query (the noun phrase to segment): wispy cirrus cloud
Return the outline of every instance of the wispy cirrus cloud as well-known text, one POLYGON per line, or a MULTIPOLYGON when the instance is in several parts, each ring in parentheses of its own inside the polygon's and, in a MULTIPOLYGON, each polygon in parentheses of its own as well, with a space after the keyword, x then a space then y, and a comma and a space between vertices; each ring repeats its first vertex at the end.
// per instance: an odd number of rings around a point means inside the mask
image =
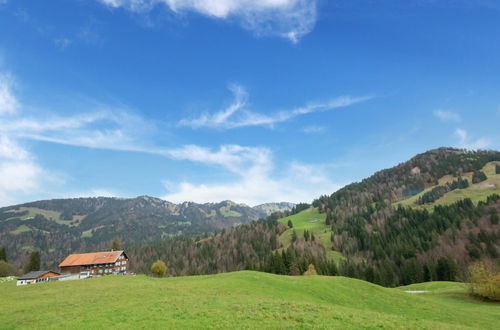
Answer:
POLYGON ((68 116, 62 116, 49 113, 43 113, 35 115, 24 114, 20 116, 14 116, 0 122, 0 131, 14 138, 19 138, 50 142, 61 144, 100 149, 137 151, 143 150, 145 143, 150 135, 155 133, 156 129, 155 125, 139 116, 119 109, 114 109, 102 106, 85 113, 68 116))
POLYGON ((146 12, 151 10, 158 4, 164 4, 173 12, 177 14, 188 12, 194 12, 215 19, 233 22, 254 33, 258 36, 275 36, 286 38, 295 43, 313 30, 317 19, 317 0, 97 0, 110 7, 117 8, 121 7, 134 12, 146 12))
POLYGON ((313 126, 307 126, 303 128, 302 129, 301 131, 307 134, 317 134, 324 133, 326 130, 326 128, 322 126, 317 126, 311 125, 313 126))
POLYGON ((19 103, 13 92, 14 81, 13 77, 9 74, 0 74, 0 115, 5 114, 11 114, 15 113, 19 105, 19 103))
POLYGON ((458 138, 459 142, 458 145, 459 147, 472 150, 483 149, 489 148, 492 144, 490 139, 484 137, 476 139, 471 138, 468 132, 464 129, 459 128, 455 130, 454 135, 458 138))
POLYGON ((327 111, 339 108, 346 107, 372 99, 374 96, 364 96, 360 97, 344 96, 338 97, 326 102, 310 103, 302 107, 277 112, 271 115, 254 112, 247 109, 247 104, 248 94, 242 86, 238 85, 233 85, 229 87, 234 96, 234 101, 226 108, 212 114, 203 114, 196 118, 190 119, 184 119, 178 122, 178 126, 186 126, 195 129, 205 127, 223 129, 231 129, 252 126, 264 126, 273 127, 275 124, 287 121, 295 117, 317 112, 327 111))
POLYGON ((448 122, 461 122, 462 118, 461 118, 460 114, 457 113, 453 111, 445 110, 437 110, 433 113, 435 117, 443 121, 448 122))
MULTIPOLYGON (((331 193, 341 186, 329 180, 327 174, 321 166, 291 162, 282 166, 283 170, 276 171, 272 150, 266 147, 245 146, 234 144, 221 145, 217 149, 193 144, 180 146, 158 146, 153 142, 160 132, 156 124, 128 111, 104 106, 96 106, 89 111, 72 115, 59 115, 39 110, 30 111, 19 105, 15 112, 0 113, 0 201, 5 205, 25 200, 27 196, 41 194, 45 197, 61 197, 61 189, 56 187, 52 193, 46 188, 59 178, 40 165, 35 156, 21 144, 27 140, 43 141, 60 144, 90 148, 126 151, 159 155, 176 161, 196 163, 220 169, 228 177, 229 181, 211 183, 202 178, 195 181, 170 182, 165 184, 169 192, 163 198, 177 202, 188 200, 200 202, 215 201, 229 199, 253 205, 268 201, 286 201, 298 202, 312 199, 320 194, 331 193)), ((245 103, 245 92, 235 90, 238 101, 233 106, 210 118, 224 126, 238 112, 245 103)), ((313 107, 294 110, 274 118, 283 119, 311 112, 317 109, 313 107)), ((94 195, 112 195, 116 194, 112 188, 91 190, 85 192, 94 195)), ((21 104, 10 89, 0 84, 0 89, 7 90, 9 103, 21 104)), ((59 180, 55 186, 64 186, 64 180, 59 180)), ((345 104, 345 101, 338 101, 338 105, 345 104)), ((69 196, 75 195, 68 191, 69 196)))
POLYGON ((68 38, 64 38, 64 37, 62 38, 58 38, 54 39, 54 45, 60 50, 64 50, 70 46, 72 44, 72 40, 68 38))

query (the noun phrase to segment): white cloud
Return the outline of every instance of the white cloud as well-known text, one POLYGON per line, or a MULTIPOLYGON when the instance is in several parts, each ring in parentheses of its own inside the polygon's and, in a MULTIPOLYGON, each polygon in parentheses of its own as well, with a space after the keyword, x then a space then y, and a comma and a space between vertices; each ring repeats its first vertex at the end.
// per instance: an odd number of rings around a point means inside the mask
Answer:
POLYGON ((463 129, 457 128, 454 133, 457 138, 458 138, 459 142, 458 146, 462 148, 473 150, 490 148, 491 144, 491 140, 487 138, 471 139, 467 131, 463 129))
POLYGON ((338 97, 328 102, 310 103, 302 107, 289 110, 280 111, 271 115, 257 113, 246 109, 248 95, 243 87, 236 85, 229 87, 234 96, 234 101, 229 107, 213 114, 205 114, 193 119, 184 119, 178 122, 178 126, 187 126, 194 129, 204 127, 224 129, 231 129, 252 126, 267 126, 271 127, 275 124, 287 121, 295 117, 316 112, 327 111, 352 105, 358 103, 366 101, 373 98, 372 96, 357 97, 345 96, 338 97))
POLYGON ((36 162, 31 154, 19 144, 0 132, 0 206, 5 206, 17 201, 18 195, 25 195, 40 191, 43 181, 51 178, 36 162))
POLYGON ((65 50, 67 48, 72 44, 72 40, 71 40, 67 38, 56 38, 58 39, 54 39, 54 44, 56 47, 57 48, 61 50, 65 50))
MULTIPOLYGON (((170 193, 164 198, 175 201, 191 200, 201 202, 229 199, 253 205, 268 201, 306 201, 325 193, 330 193, 337 189, 338 185, 330 181, 320 167, 294 163, 283 166, 286 170, 278 172, 274 170, 273 152, 268 148, 234 145, 223 145, 214 150, 196 145, 187 145, 175 148, 163 148, 150 144, 151 136, 158 133, 157 125, 127 111, 99 105, 84 113, 71 115, 57 115, 37 109, 30 112, 29 107, 24 107, 15 112, 5 112, 0 121, 0 203, 6 205, 25 200, 31 196, 51 197, 56 195, 50 191, 60 191, 60 187, 64 185, 64 180, 58 180, 58 176, 41 167, 34 156, 19 142, 27 140, 44 141, 61 144, 92 148, 139 152, 160 155, 174 160, 200 163, 204 165, 221 168, 228 177, 237 178, 230 182, 218 183, 182 182, 170 184, 170 193), (56 189, 52 186, 56 181, 56 189)), ((233 91, 237 99, 230 107, 216 114, 209 116, 203 124, 212 123, 217 125, 247 126, 253 116, 265 116, 252 113, 243 118, 235 117, 246 106, 246 92, 241 88, 234 86, 233 91)), ((309 113, 347 105, 353 102, 351 98, 340 98, 325 105, 311 105, 267 117, 266 124, 270 125, 297 116, 309 113)), ((117 196, 111 188, 92 191, 83 191, 77 195, 107 196, 117 196)), ((66 196, 75 195, 70 192, 66 196)))
POLYGON ((434 111, 434 116, 438 118, 443 121, 450 122, 459 122, 462 120, 460 114, 457 113, 452 111, 444 110, 438 110, 434 111))
POLYGON ((10 114, 15 113, 19 105, 19 103, 13 93, 12 88, 14 84, 14 80, 10 75, 6 74, 0 74, 0 115, 6 114, 10 114))
POLYGON ((259 36, 276 36, 286 38, 295 43, 302 37, 312 31, 317 19, 317 0, 97 0, 106 5, 115 8, 122 7, 135 12, 143 12, 151 10, 156 4, 165 4, 173 13, 180 14, 187 12, 194 12, 214 19, 227 20, 237 23, 244 28, 253 32, 259 36))
POLYGON ((208 184, 204 183, 200 184, 185 182, 181 182, 177 185, 171 182, 165 183, 165 187, 171 192, 162 198, 175 202, 189 201, 202 202, 215 202, 228 199, 241 203, 252 205, 273 201, 283 201, 300 202, 309 201, 323 194, 329 194, 338 189, 340 185, 333 183, 320 167, 295 163, 289 164, 284 172, 278 176, 273 175, 274 164, 271 151, 266 148, 254 148, 235 145, 223 146, 218 151, 213 151, 197 146, 187 146, 180 149, 168 151, 174 158, 207 164, 215 164, 238 175, 238 179, 232 182, 208 184))
POLYGON ((145 147, 142 140, 146 140, 146 136, 155 132, 155 126, 140 117, 121 110, 102 108, 87 113, 64 117, 45 113, 32 117, 25 116, 13 118, 0 122, 0 132, 5 132, 14 137, 85 147, 102 149, 121 150, 140 151, 145 147))
POLYGON ((318 134, 322 133, 326 131, 326 128, 322 126, 307 126, 303 128, 302 127, 302 132, 303 132, 307 134, 318 134))

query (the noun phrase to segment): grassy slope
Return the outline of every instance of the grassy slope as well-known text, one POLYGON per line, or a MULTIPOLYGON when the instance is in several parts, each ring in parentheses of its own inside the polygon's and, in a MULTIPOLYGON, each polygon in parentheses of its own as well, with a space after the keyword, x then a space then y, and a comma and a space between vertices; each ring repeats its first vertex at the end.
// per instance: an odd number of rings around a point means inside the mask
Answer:
POLYGON ((314 233, 314 235, 322 241, 329 256, 337 262, 343 258, 339 252, 333 251, 331 249, 331 241, 330 243, 331 232, 330 228, 325 224, 326 214, 319 213, 317 209, 311 208, 291 216, 279 219, 278 221, 286 225, 290 219, 293 224, 293 228, 286 230, 280 237, 280 242, 284 247, 288 247, 291 243, 292 230, 296 230, 297 236, 302 236, 305 230, 314 233), (318 219, 321 221, 315 222, 309 222, 309 219, 318 219))
MULTIPOLYGON (((485 201, 488 196, 494 193, 500 193, 500 174, 495 174, 495 165, 500 163, 500 162, 490 162, 485 165, 482 170, 488 178, 487 180, 476 184, 472 184, 472 172, 464 174, 462 177, 468 179, 470 186, 465 189, 458 189, 448 193, 433 203, 420 206, 416 204, 416 202, 420 196, 436 187, 436 186, 429 187, 420 193, 416 195, 394 203, 395 205, 400 204, 404 206, 408 206, 422 208, 426 208, 431 211, 435 205, 445 205, 450 204, 468 197, 476 204, 480 201, 485 201)), ((448 175, 439 179, 439 185, 443 185, 456 179, 456 178, 450 175, 448 175)))
POLYGON ((500 322, 500 304, 480 302, 468 297, 463 285, 454 283, 447 286, 448 291, 417 295, 405 293, 398 289, 387 289, 363 281, 341 277, 292 277, 245 271, 215 275, 156 279, 143 276, 98 278, 78 281, 58 282, 18 287, 12 282, 0 283, 0 312, 1 328, 103 328, 107 327, 138 328, 313 328, 333 328, 352 329, 386 327, 391 328, 407 328, 450 329, 471 328, 494 329, 500 322))

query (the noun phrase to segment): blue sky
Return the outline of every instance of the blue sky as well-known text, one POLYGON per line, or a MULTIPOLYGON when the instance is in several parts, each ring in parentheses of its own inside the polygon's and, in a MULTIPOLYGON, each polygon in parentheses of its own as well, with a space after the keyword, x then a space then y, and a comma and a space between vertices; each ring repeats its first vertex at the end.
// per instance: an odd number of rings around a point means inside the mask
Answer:
POLYGON ((0 205, 59 197, 152 195, 174 201, 213 202, 228 199, 253 205, 265 202, 310 200, 405 160, 418 153, 441 146, 498 149, 500 138, 500 4, 493 0, 348 0, 60 0, 46 1, 0 0, 0 205))

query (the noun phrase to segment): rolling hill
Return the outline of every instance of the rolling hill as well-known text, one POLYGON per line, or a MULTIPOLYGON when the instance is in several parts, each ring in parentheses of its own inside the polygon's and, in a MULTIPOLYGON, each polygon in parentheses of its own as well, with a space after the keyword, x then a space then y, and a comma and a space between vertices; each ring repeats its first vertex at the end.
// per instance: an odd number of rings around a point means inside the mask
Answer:
POLYGON ((408 288, 389 289, 362 281, 343 277, 301 276, 292 277, 245 271, 205 276, 196 276, 159 279, 142 276, 114 276, 77 281, 57 282, 20 287, 16 287, 14 281, 1 283, 0 317, 3 329, 54 328, 166 328, 239 328, 243 329, 296 328, 312 329, 337 328, 347 329, 376 328, 454 329, 495 329, 500 322, 500 306, 496 303, 488 303, 469 297, 466 288, 462 283, 440 282, 426 283, 408 288), (431 291, 424 294, 410 294, 403 291, 422 289, 431 291))

